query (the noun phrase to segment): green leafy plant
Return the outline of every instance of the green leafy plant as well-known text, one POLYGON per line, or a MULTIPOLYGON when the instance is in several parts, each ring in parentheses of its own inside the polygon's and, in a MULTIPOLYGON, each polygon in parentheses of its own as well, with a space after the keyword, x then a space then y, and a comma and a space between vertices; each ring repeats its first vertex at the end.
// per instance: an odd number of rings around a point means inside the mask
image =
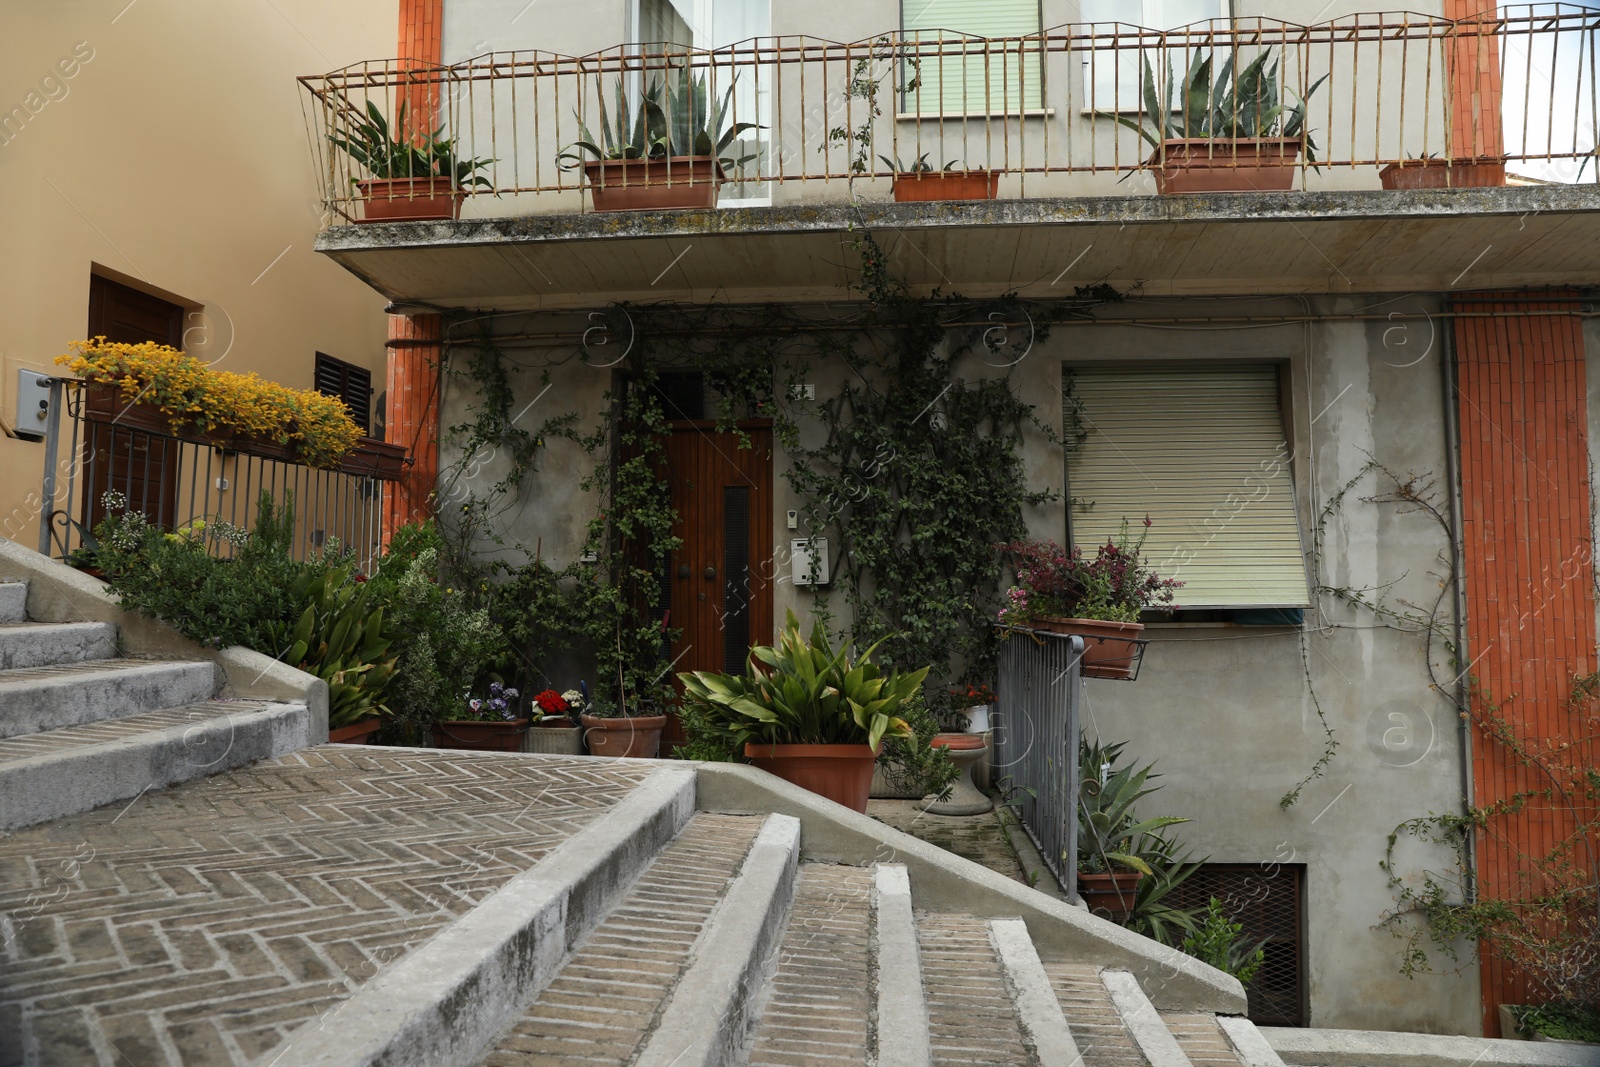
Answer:
POLYGON ((1180 946, 1182 951, 1237 978, 1242 984, 1250 985, 1265 960, 1264 941, 1253 941, 1243 935, 1243 924, 1232 921, 1219 899, 1213 896, 1194 928, 1183 940, 1180 946))
POLYGON ((387 716, 392 712, 384 700, 395 675, 397 658, 387 655, 394 636, 384 625, 384 607, 377 605, 351 565, 302 575, 292 588, 295 599, 306 607, 286 638, 288 650, 278 658, 326 681, 329 687, 329 727, 341 727, 374 715, 387 716))
POLYGON ((1142 610, 1170 605, 1181 581, 1161 578, 1142 558, 1142 547, 1151 522, 1147 517, 1137 539, 1130 536, 1128 521, 1123 520, 1119 534, 1096 548, 1094 557, 1086 559, 1081 547, 1075 546, 1069 551, 1052 541, 1015 541, 998 547, 1014 569, 1017 581, 1007 592, 1006 602, 998 617, 1001 625, 1024 625, 1040 617, 1064 617, 1126 622, 1136 622, 1142 610))
POLYGON ((928 670, 884 673, 872 660, 877 643, 853 657, 847 644, 834 649, 820 620, 815 623, 809 641, 801 635, 799 623, 791 610, 777 645, 752 647, 749 670, 742 677, 703 671, 679 674, 686 697, 715 728, 725 731, 736 744, 866 744, 875 748, 884 737, 909 737, 911 727, 897 714, 920 688, 928 670))
POLYGON ((906 721, 910 731, 909 736, 886 738, 882 752, 878 758, 878 766, 891 789, 896 793, 918 796, 943 796, 960 774, 946 749, 931 745, 932 738, 942 729, 939 719, 929 708, 924 692, 919 688, 900 709, 900 717, 906 721))
POLYGON ((328 139, 376 179, 415 179, 448 178, 456 188, 478 187, 493 189, 490 179, 476 172, 492 164, 494 160, 459 156, 453 139, 443 137, 443 126, 429 134, 406 134, 407 102, 402 99, 398 107, 393 129, 375 102, 368 100, 365 117, 353 120, 348 137, 330 133, 328 139))
POLYGON ((1080 873, 1108 872, 1113 864, 1150 876, 1155 872, 1141 851, 1160 829, 1191 821, 1177 816, 1158 816, 1141 820, 1134 814, 1133 806, 1158 788, 1147 784, 1156 777, 1153 762, 1141 767, 1128 766, 1116 770, 1115 765, 1125 744, 1121 742, 1106 745, 1085 740, 1080 747, 1080 772, 1078 838, 1078 861, 1080 873))
POLYGON ((1538 1006, 1519 1005, 1510 1008, 1520 1031, 1538 1034, 1557 1040, 1600 1043, 1600 1010, 1565 1004, 1551 1004, 1538 1006))
POLYGON ((1266 49, 1235 75, 1234 56, 1227 56, 1213 84, 1211 77, 1213 57, 1198 47, 1181 79, 1174 79, 1170 56, 1167 60, 1165 101, 1159 96, 1150 59, 1143 59, 1143 116, 1139 119, 1112 112, 1095 112, 1135 131, 1157 151, 1165 140, 1192 138, 1303 138, 1308 161, 1316 162, 1316 146, 1305 125, 1307 101, 1327 79, 1326 73, 1310 86, 1305 98, 1279 86, 1279 61, 1266 49), (1288 108, 1284 104, 1285 93, 1296 102, 1288 108))
POLYGON ((822 152, 835 145, 845 148, 850 154, 849 170, 852 176, 866 174, 870 167, 875 121, 883 114, 879 95, 885 84, 902 65, 910 73, 896 91, 907 94, 914 93, 921 87, 919 58, 898 55, 899 51, 888 37, 879 37, 851 66, 845 93, 847 99, 862 101, 861 108, 848 109, 861 117, 857 126, 838 125, 829 129, 825 143, 817 149, 822 152))
POLYGON ((1176 906, 1168 901, 1169 896, 1198 871, 1207 860, 1193 858, 1191 853, 1160 832, 1146 837, 1141 846, 1141 857, 1151 869, 1152 874, 1140 879, 1134 893, 1134 903, 1125 927, 1167 945, 1173 945, 1196 928, 1196 916, 1193 910, 1176 906))
MULTIPOLYGON (((906 173, 936 173, 940 170, 927 161, 929 153, 922 153, 910 167, 905 166, 898 157, 892 158, 880 154, 878 158, 897 174, 906 173)), ((955 170, 957 160, 949 160, 942 169, 943 173, 955 170)))
POLYGON ((740 135, 763 127, 756 123, 731 121, 732 80, 719 101, 710 91, 705 72, 694 78, 687 66, 678 67, 662 81, 653 77, 634 108, 629 108, 622 78, 616 79, 614 112, 608 112, 603 92, 598 99, 601 135, 597 138, 578 115, 580 138, 561 152, 557 160, 565 170, 583 163, 583 152, 598 160, 641 159, 714 156, 725 171, 736 170, 757 157, 754 153, 739 156, 726 153, 740 135))

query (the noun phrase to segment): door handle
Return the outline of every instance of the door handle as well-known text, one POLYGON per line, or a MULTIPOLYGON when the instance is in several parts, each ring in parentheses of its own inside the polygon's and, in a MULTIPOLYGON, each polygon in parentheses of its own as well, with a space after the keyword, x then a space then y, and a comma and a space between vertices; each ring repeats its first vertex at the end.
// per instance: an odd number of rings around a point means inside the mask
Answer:
POLYGON ((716 569, 712 566, 708 566, 705 568, 704 577, 708 580, 714 580, 716 577, 716 569))
POLYGON ((681 580, 685 580, 689 578, 691 574, 690 567, 686 564, 681 564, 678 569, 678 578, 681 580))

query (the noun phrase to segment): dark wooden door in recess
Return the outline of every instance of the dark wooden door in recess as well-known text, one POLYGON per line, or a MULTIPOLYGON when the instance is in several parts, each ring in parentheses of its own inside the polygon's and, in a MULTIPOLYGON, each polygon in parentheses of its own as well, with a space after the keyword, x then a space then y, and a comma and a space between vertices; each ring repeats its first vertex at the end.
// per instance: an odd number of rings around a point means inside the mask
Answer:
MULTIPOLYGON (((92 529, 103 515, 102 495, 113 489, 125 495, 131 509, 144 512, 157 525, 170 526, 176 522, 179 446, 174 439, 101 421, 84 421, 85 490, 81 508, 83 525, 92 529)), ((183 307, 98 276, 91 276, 87 337, 104 336, 109 342, 134 344, 154 342, 182 350, 183 307)))
MULTIPOLYGON (((717 433, 713 422, 674 422, 666 447, 673 506, 679 515, 676 533, 683 541, 669 564, 664 600, 670 612, 670 626, 681 632, 671 649, 674 673, 696 670, 742 673, 751 645, 771 642, 773 626, 772 586, 774 574, 772 503, 772 436, 766 421, 740 424, 751 446, 741 449, 739 434, 717 433)), ((669 746, 684 740, 676 715, 670 718, 664 740, 669 746)))

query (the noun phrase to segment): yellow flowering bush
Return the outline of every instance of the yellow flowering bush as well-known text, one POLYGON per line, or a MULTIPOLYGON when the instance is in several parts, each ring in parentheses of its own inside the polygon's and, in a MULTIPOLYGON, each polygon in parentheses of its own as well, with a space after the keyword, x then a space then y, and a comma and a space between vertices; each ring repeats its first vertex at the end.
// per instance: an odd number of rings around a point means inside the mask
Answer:
POLYGON ((338 397, 289 388, 254 375, 212 370, 205 362, 165 345, 149 342, 137 344, 110 343, 103 336, 70 344, 70 352, 56 359, 86 381, 118 386, 123 400, 152 404, 168 417, 174 433, 222 431, 293 446, 299 461, 313 467, 332 468, 355 447, 362 434, 338 397))

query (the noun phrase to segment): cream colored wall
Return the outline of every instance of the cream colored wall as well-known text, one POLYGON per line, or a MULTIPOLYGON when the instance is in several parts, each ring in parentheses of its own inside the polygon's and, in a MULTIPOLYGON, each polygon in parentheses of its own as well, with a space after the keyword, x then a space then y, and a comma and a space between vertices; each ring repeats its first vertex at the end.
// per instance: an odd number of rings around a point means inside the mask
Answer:
POLYGON ((320 210, 296 75, 322 72, 362 59, 392 56, 396 48, 397 0, 275 0, 271 3, 223 4, 201 0, 2 0, 0 7, 0 300, 0 534, 34 545, 43 445, 13 437, 17 367, 51 369, 53 358, 86 333, 90 275, 97 266, 133 286, 176 297, 192 309, 186 322, 188 347, 227 371, 252 372, 294 387, 310 387, 316 350, 369 367, 380 390, 385 358, 383 300, 351 275, 312 251, 320 210))

